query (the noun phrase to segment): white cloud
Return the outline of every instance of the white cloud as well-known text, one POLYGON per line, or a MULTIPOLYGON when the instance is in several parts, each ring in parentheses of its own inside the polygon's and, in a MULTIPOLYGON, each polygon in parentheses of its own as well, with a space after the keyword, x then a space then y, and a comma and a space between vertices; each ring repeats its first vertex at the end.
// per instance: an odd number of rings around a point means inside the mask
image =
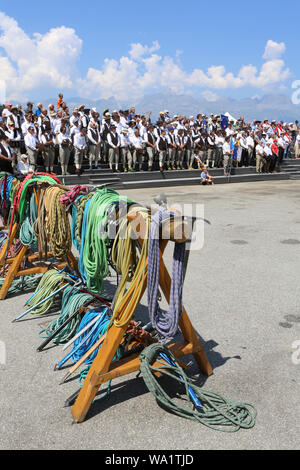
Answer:
POLYGON ((131 48, 130 49, 129 54, 132 59, 137 60, 141 59, 142 57, 148 54, 152 54, 154 52, 158 51, 160 48, 158 41, 154 41, 152 45, 150 47, 143 45, 139 43, 135 43, 131 44, 131 48))
POLYGON ((219 96, 215 93, 209 90, 204 90, 201 94, 201 96, 205 99, 210 102, 214 102, 218 100, 219 96))
POLYGON ((284 43, 283 42, 279 43, 276 42, 272 40, 268 40, 267 45, 266 43, 265 51, 263 57, 264 59, 271 60, 276 59, 282 56, 282 55, 285 51, 286 47, 284 43))
POLYGON ((43 35, 35 33, 31 39, 19 26, 15 20, 0 12, 0 45, 4 50, 7 57, 1 57, 0 78, 4 78, 6 82, 7 92, 9 96, 20 96, 20 99, 36 88, 46 87, 55 87, 59 89, 64 89, 71 88, 74 84, 74 76, 76 73, 76 65, 81 51, 82 41, 76 34, 74 30, 63 26, 51 29, 50 31, 43 35))
POLYGON ((203 96, 212 101, 217 95, 212 90, 233 89, 244 87, 251 87, 264 90, 272 86, 281 86, 291 74, 281 57, 285 49, 285 44, 269 40, 266 45, 264 55, 265 61, 260 69, 251 64, 242 66, 236 75, 226 69, 224 65, 211 65, 207 71, 197 68, 189 72, 185 71, 179 59, 183 51, 176 50, 174 57, 157 55, 160 45, 156 40, 150 46, 139 43, 130 44, 128 55, 118 59, 106 58, 100 68, 90 67, 84 77, 79 75, 77 64, 82 50, 82 41, 73 29, 64 26, 53 28, 44 34, 36 33, 31 37, 24 32, 15 20, 0 12, 0 48, 4 49, 4 54, 0 52, 0 79, 6 82, 7 95, 8 99, 26 99, 36 89, 56 88, 59 92, 69 89, 91 98, 108 98, 112 96, 118 99, 138 98, 148 90, 159 90, 165 87, 175 93, 184 93, 192 89, 204 89, 203 96))

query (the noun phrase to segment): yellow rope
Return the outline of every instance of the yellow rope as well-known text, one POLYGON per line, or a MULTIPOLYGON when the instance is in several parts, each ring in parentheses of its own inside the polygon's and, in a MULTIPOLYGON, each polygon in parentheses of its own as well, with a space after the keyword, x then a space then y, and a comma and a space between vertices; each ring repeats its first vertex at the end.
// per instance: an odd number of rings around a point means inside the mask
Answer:
POLYGON ((111 321, 116 327, 121 327, 127 324, 131 319, 143 294, 143 287, 147 278, 148 252, 148 238, 151 218, 148 210, 143 207, 136 206, 130 209, 129 214, 138 213, 143 217, 145 224, 145 229, 146 235, 142 244, 140 256, 137 256, 136 246, 133 239, 134 235, 131 221, 130 223, 126 217, 121 223, 112 249, 112 260, 116 267, 117 271, 122 277, 117 293, 113 314, 111 321), (130 283, 126 291, 126 287, 128 280, 130 283))

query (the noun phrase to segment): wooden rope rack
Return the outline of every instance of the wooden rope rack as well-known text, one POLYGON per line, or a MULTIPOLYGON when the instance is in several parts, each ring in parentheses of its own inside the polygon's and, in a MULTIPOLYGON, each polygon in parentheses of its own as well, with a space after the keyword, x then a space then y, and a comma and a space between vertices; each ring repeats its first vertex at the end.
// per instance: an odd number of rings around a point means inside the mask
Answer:
MULTIPOLYGON (((117 327, 113 324, 108 331, 99 351, 91 366, 83 385, 75 402, 72 408, 72 415, 75 423, 83 422, 101 385, 115 378, 127 375, 140 370, 139 352, 127 358, 112 362, 118 347, 122 343, 123 337, 127 329, 130 319, 126 324, 121 327, 117 327)), ((169 346, 176 358, 192 354, 201 372, 208 376, 213 373, 212 368, 186 311, 183 306, 183 312, 179 322, 180 328, 184 339, 169 346)), ((177 218, 164 225, 161 230, 159 246, 160 248, 160 259, 159 284, 166 300, 169 304, 170 298, 171 279, 163 259, 163 255, 169 241, 180 243, 184 243, 188 237, 186 234, 187 230, 184 222, 182 218, 177 218), (169 234, 169 239, 162 238, 162 231, 164 235, 169 234), (181 235, 176 239, 177 231, 181 235)), ((141 247, 146 236, 144 221, 140 214, 136 213, 127 216, 135 231, 138 238, 138 242, 141 247)), ((147 285, 147 275, 143 279, 142 294, 145 292, 147 285)), ((127 293, 123 301, 123 305, 128 301, 128 297, 132 294, 127 293)))

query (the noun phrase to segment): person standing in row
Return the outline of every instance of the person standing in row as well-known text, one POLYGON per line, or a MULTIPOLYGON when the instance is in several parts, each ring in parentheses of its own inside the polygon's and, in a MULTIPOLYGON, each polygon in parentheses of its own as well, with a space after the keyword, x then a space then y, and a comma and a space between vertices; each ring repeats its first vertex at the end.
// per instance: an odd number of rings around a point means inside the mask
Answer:
POLYGON ((54 168, 53 167, 54 163, 55 151, 54 152, 55 146, 55 140, 54 136, 51 131, 50 127, 50 123, 48 128, 47 126, 42 132, 41 141, 43 145, 43 152, 44 165, 46 169, 47 172, 53 172, 54 168))
POLYGON ((70 155, 72 144, 72 142, 67 132, 67 128, 63 125, 60 130, 60 132, 57 137, 57 139, 59 146, 59 158, 61 167, 62 175, 69 175, 68 170, 67 172, 70 155))
POLYGON ((116 127, 113 123, 110 127, 110 131, 107 135, 107 141, 109 148, 109 166, 111 170, 116 172, 119 173, 118 165, 119 163, 119 154, 120 140, 119 136, 116 131, 116 127), (115 164, 115 170, 113 167, 115 164))
POLYGON ((93 122, 91 122, 89 127, 88 130, 87 135, 89 142, 89 170, 92 170, 92 166, 94 162, 95 169, 99 169, 100 153, 101 138, 97 125, 93 122))
POLYGON ((76 169, 76 173, 80 176, 83 173, 82 164, 86 149, 87 145, 86 138, 86 132, 83 128, 79 133, 75 133, 74 137, 74 141, 75 153, 74 160, 76 169))
POLYGON ((34 172, 36 168, 37 159, 38 147, 38 140, 35 134, 35 129, 33 125, 32 124, 29 128, 28 126, 28 131, 24 139, 25 146, 28 157, 28 160, 30 165, 30 169, 34 172))
POLYGON ((159 167, 161 172, 163 172, 167 153, 168 149, 168 144, 166 136, 166 132, 165 129, 162 129, 159 137, 156 143, 157 149, 157 151, 159 155, 159 167))

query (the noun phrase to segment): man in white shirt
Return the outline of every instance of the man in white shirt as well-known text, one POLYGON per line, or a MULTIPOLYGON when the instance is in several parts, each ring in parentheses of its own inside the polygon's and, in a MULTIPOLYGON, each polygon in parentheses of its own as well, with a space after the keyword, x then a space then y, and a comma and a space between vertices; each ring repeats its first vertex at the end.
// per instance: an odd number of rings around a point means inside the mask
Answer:
POLYGON ((69 174, 67 170, 70 155, 72 144, 72 142, 67 131, 67 128, 64 126, 62 126, 60 132, 57 136, 57 140, 59 147, 59 158, 61 166, 62 174, 63 175, 67 175, 69 174))
POLYGON ((264 167, 265 172, 269 172, 269 170, 271 162, 272 156, 272 152, 271 147, 269 142, 267 142, 264 148, 265 162, 265 169, 264 167))
POLYGON ((257 173, 261 173, 263 170, 263 169, 265 162, 265 157, 264 159, 265 154, 263 145, 261 140, 260 139, 257 146, 256 144, 256 171, 257 173))
POLYGON ((137 162, 139 167, 139 171, 143 170, 142 169, 143 159, 144 154, 143 150, 144 144, 142 137, 140 136, 139 129, 136 129, 134 135, 130 139, 131 144, 133 148, 133 167, 135 168, 137 162))
POLYGON ((36 168, 36 164, 38 151, 38 140, 35 134, 35 130, 34 126, 30 126, 26 135, 24 139, 26 150, 28 156, 28 160, 30 165, 31 170, 34 172, 36 168))
POLYGON ((225 137, 225 141, 222 147, 224 162, 224 176, 230 176, 230 165, 232 157, 232 152, 230 144, 230 137, 229 135, 225 137))
POLYGON ((148 157, 148 170, 151 171, 153 166, 154 156, 156 152, 156 139, 154 133, 154 126, 150 125, 147 132, 144 133, 144 144, 146 148, 146 152, 148 157))
POLYGON ((32 114, 25 114, 25 120, 22 125, 21 128, 23 136, 25 137, 28 132, 28 128, 31 126, 33 126, 32 119, 32 114))
POLYGON ((159 155, 159 164, 160 170, 162 173, 164 169, 164 165, 168 149, 168 144, 166 136, 166 132, 165 129, 163 129, 159 138, 156 143, 156 147, 159 155))
POLYGON ((253 160, 254 148, 254 133, 251 131, 246 140, 248 149, 248 166, 251 166, 253 160))
POLYGON ((113 124, 111 124, 110 131, 107 135, 107 141, 109 149, 109 164, 111 171, 119 173, 118 165, 119 163, 119 155, 120 139, 119 135, 116 131, 116 126, 113 124), (115 170, 113 169, 113 165, 115 165, 115 170))
POLYGON ((100 158, 100 153, 101 139, 99 131, 96 124, 92 121, 88 129, 87 135, 89 142, 89 165, 90 165, 89 169, 92 170, 92 168, 93 162, 97 170, 100 158))
POLYGON ((74 138, 75 155, 74 159, 76 170, 77 175, 79 176, 83 173, 82 164, 87 145, 86 138, 86 132, 83 128, 79 133, 75 133, 74 138))
POLYGON ((30 173, 32 173, 32 170, 28 162, 28 158, 26 154, 22 154, 19 158, 20 158, 18 163, 17 166, 17 172, 22 174, 26 176, 27 175, 30 173))
POLYGON ((124 172, 130 171, 134 171, 132 165, 132 155, 130 149, 131 143, 128 137, 128 129, 124 127, 122 132, 120 136, 120 162, 123 164, 124 172))

